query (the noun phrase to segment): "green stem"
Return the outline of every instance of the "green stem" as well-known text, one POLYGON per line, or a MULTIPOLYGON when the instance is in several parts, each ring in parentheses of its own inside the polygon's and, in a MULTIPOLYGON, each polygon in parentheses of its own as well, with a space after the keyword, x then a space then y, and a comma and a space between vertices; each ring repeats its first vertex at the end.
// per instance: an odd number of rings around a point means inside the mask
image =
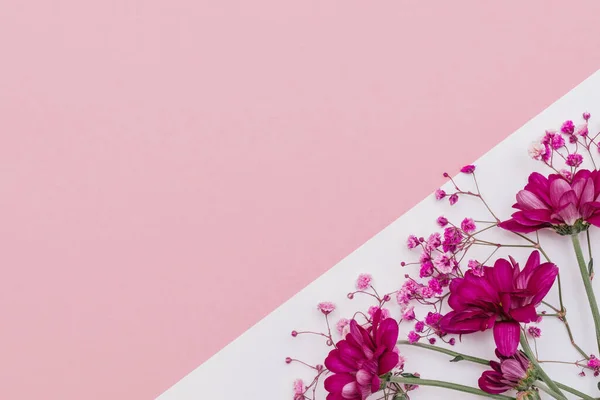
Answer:
POLYGON ((588 271, 584 258, 580 242, 577 235, 571 235, 572 241, 579 267, 581 276, 585 289, 595 325, 596 337, 599 351, 600 353, 600 314, 588 271))
POLYGON ((566 399, 566 398, 554 381, 549 377, 540 365, 537 360, 527 340, 523 331, 521 331, 520 338, 520 342, 523 350, 527 356, 529 360, 536 369, 538 373, 540 378, 546 383, 553 392, 561 396, 559 399, 566 399))
POLYGON ((484 365, 489 366, 490 361, 480 358, 463 354, 447 349, 437 346, 421 343, 416 343, 412 344, 408 341, 404 340, 397 341, 397 344, 402 345, 407 345, 426 349, 438 352, 454 357, 460 357, 464 360, 484 365))
POLYGON ((535 384, 535 386, 552 397, 553 398, 559 400, 563 399, 562 398, 560 395, 554 392, 543 383, 541 381, 537 381, 535 384))
MULTIPOLYGON (((411 343, 406 340, 401 340, 396 343, 399 345, 405 345, 423 348, 429 350, 441 353, 448 355, 452 357, 462 357, 463 360, 483 365, 489 366, 490 361, 480 358, 468 355, 447 349, 437 346, 421 343, 411 343)), ((557 387, 563 390, 578 396, 583 400, 595 400, 594 398, 579 391, 571 387, 556 381, 554 381, 557 387)))
POLYGON ((467 386, 443 381, 404 377, 394 376, 390 378, 390 382, 405 384, 427 386, 438 387, 473 394, 492 399, 499 399, 503 400, 510 399, 514 400, 516 398, 498 394, 490 394, 482 390, 467 386))
POLYGON ((594 398, 569 386, 563 384, 555 381, 555 384, 560 388, 565 391, 573 394, 579 397, 583 400, 594 400, 594 398))

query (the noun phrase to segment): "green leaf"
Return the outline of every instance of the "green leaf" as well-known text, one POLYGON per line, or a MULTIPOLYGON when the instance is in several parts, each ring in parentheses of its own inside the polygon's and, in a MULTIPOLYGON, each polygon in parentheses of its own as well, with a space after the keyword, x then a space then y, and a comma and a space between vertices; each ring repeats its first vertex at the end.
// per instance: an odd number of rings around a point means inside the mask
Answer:
POLYGON ((450 360, 450 362, 458 362, 464 360, 464 357, 460 355, 457 355, 457 356, 450 360))
POLYGON ((411 373, 401 373, 401 376, 407 378, 415 378, 419 379, 419 376, 417 376, 411 373))

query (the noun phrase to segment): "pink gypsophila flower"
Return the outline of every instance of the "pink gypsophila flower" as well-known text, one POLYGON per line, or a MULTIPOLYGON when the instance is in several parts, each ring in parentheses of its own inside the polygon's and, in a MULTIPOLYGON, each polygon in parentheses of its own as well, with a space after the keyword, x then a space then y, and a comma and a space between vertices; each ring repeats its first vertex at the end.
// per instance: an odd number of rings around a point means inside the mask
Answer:
POLYGON ((528 331, 529 335, 534 338, 539 338, 541 335, 541 330, 539 327, 531 326, 530 326, 527 331, 528 331))
POLYGON ((546 154, 546 147, 543 143, 537 142, 533 142, 530 146, 528 150, 528 153, 530 157, 536 160, 541 160, 543 159, 545 154, 546 154))
POLYGON ((476 169, 475 165, 465 165, 467 166, 463 166, 460 171, 463 173, 470 174, 472 174, 475 170, 476 169))
POLYGON ((483 265, 476 260, 469 260, 468 263, 468 267, 472 272, 475 276, 479 276, 479 277, 483 276, 484 271, 483 269, 483 265))
POLYGON ((418 238, 414 235, 410 235, 407 240, 407 246, 409 249, 413 249, 417 247, 418 246, 420 242, 418 238))
POLYGON ((574 121, 568 120, 564 122, 561 127, 561 132, 567 134, 573 134, 575 129, 575 126, 573 122, 574 121))
POLYGON ((413 331, 410 331, 407 336, 408 339, 411 344, 413 344, 419 341, 420 339, 420 335, 413 331))
POLYGON ((408 307, 402 311, 402 319, 408 321, 414 320, 415 318, 414 306, 409 306, 411 307, 408 307))
POLYGON ((341 318, 337 323, 336 325, 336 329, 339 334, 343 336, 345 336, 344 333, 345 328, 348 326, 349 326, 350 320, 349 320, 345 318, 341 318))
POLYGON ((415 325, 415 331, 421 333, 424 331, 425 327, 425 323, 422 321, 417 321, 415 325))
POLYGON ((449 197, 449 201, 450 205, 454 205, 458 202, 459 198, 457 194, 453 194, 449 197))
POLYGON ((589 360, 587 362, 587 366, 592 369, 596 369, 600 368, 600 359, 599 359, 593 355, 591 355, 589 360))
POLYGON ((356 288, 359 290, 365 290, 369 288, 371 284, 372 278, 373 277, 369 274, 360 274, 357 279, 356 284, 356 288))
POLYGON ((473 219, 471 218, 465 218, 461 223, 461 228, 464 232, 469 234, 475 231, 476 230, 476 226, 473 219))
POLYGON ((334 311, 336 308, 335 304, 331 302, 320 302, 317 307, 323 314, 327 315, 334 311))
POLYGON ((448 227, 444 229, 444 237, 442 243, 442 247, 444 252, 454 252, 458 247, 462 241, 463 237, 462 233, 458 228, 454 227, 448 227))
POLYGON ((421 264, 420 272, 419 270, 419 275, 422 279, 423 278, 431 276, 434 272, 434 266, 432 262, 430 261, 426 261, 421 264))
POLYGON ((370 306, 368 310, 368 314, 373 318, 379 311, 381 315, 381 319, 384 320, 391 317, 389 316, 391 315, 389 310, 385 308, 380 308, 376 306, 370 306))
POLYGON ((550 143, 552 148, 556 150, 564 146, 565 145, 565 141, 563 137, 559 135, 554 135, 550 143))
POLYGON ((454 268, 454 264, 452 259, 452 255, 448 253, 442 253, 436 257, 433 261, 433 263, 439 272, 446 274, 451 273, 454 268))
POLYGON ((448 220, 443 216, 439 216, 436 221, 439 226, 442 227, 446 226, 448 224, 448 220))
POLYGON ((577 167, 581 165, 583 161, 583 156, 577 153, 573 153, 568 155, 566 160, 566 164, 573 167, 577 167))
POLYGON ((294 396, 294 400, 302 400, 305 389, 305 385, 301 379, 296 379, 293 384, 294 396))
POLYGON ((437 189, 434 194, 435 194, 435 198, 438 200, 440 200, 446 197, 446 193, 445 191, 441 189, 437 189))
POLYGON ((583 115, 582 114, 584 120, 587 121, 590 119, 591 115, 589 112, 584 112, 583 115))
POLYGON ((581 136, 587 136, 589 132, 588 129, 588 125, 586 124, 584 124, 577 127, 576 134, 580 135, 581 136))
POLYGON ((437 231, 429 236, 426 242, 426 249, 430 251, 432 251, 439 247, 442 243, 441 236, 437 231))

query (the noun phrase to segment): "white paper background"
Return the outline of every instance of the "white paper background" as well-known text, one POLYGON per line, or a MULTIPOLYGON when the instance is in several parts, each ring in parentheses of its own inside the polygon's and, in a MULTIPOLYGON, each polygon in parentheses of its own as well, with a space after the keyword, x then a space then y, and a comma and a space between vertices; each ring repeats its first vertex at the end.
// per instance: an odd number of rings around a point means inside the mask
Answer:
MULTIPOLYGON (((319 301, 331 300, 339 307, 331 317, 334 322, 341 317, 350 317, 360 306, 369 304, 367 299, 348 300, 345 295, 354 288, 355 280, 359 273, 368 272, 373 275, 379 293, 397 290, 403 282, 405 273, 415 271, 400 267, 401 260, 414 260, 419 256, 405 248, 406 237, 412 233, 422 237, 437 229, 434 218, 442 214, 458 223, 465 217, 486 217, 485 209, 474 199, 463 198, 452 208, 446 201, 436 202, 431 195, 378 234, 206 362, 160 396, 159 400, 251 399, 284 400, 293 398, 292 383, 295 378, 312 379, 312 371, 298 364, 285 365, 285 356, 299 358, 313 364, 322 363, 329 349, 319 338, 306 335, 293 339, 289 333, 293 330, 324 330, 323 316, 314 308, 319 301)), ((530 143, 550 128, 558 129, 565 119, 572 119, 579 124, 583 110, 591 112, 590 133, 600 132, 600 70, 529 122, 477 161, 477 174, 481 190, 494 211, 502 218, 510 217, 515 193, 525 185, 528 174, 533 170, 548 172, 541 164, 528 158, 526 150, 530 143)), ((562 272, 565 303, 568 318, 577 342, 590 352, 595 352, 594 328, 570 242, 547 231, 541 235, 543 245, 562 272)), ((404 346, 400 350, 407 360, 406 371, 419 372, 423 378, 440 379, 475 386, 483 367, 463 362, 450 364, 447 356, 404 346)), ((540 358, 572 361, 580 358, 569 342, 564 326, 553 318, 546 318, 541 325, 543 336, 538 342, 540 358)), ((552 376, 593 396, 600 396, 596 379, 589 374, 584 378, 578 377, 575 366, 546 364, 546 370, 552 376)), ((490 332, 470 335, 455 346, 455 350, 486 358, 493 358, 494 347, 490 332)), ((411 394, 411 399, 474 399, 480 397, 439 389, 422 387, 411 394)), ((530 249, 501 249, 495 256, 506 256, 509 252, 523 263, 530 249)), ((512 235, 495 231, 493 238, 504 243, 519 243, 512 235)), ((596 253, 600 260, 599 235, 594 228, 591 241, 596 243, 596 253)), ((486 135, 486 126, 465 127, 480 135, 486 135)), ((555 286, 546 300, 558 305, 555 286)), ((411 325, 402 323, 400 337, 405 337, 411 325)), ((470 176, 458 176, 458 182, 471 184, 470 176)), ((278 282, 266 282, 263 291, 278 282)), ((597 279, 593 281, 597 294, 599 284, 597 279)), ((316 399, 326 399, 322 391, 316 399)), ((389 182, 396 186, 403 182, 389 182)), ((498 114, 502 110, 489 110, 498 114)), ((285 259, 280 264, 285 268, 285 259)))

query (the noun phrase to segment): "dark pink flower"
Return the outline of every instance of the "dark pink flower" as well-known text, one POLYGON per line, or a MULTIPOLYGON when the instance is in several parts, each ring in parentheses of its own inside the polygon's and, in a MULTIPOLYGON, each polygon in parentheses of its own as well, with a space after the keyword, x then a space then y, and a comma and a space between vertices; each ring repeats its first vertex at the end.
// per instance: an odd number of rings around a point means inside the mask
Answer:
POLYGON ((551 174, 547 178, 538 173, 532 173, 525 188, 517 193, 517 203, 512 206, 519 210, 513 214, 511 219, 500 223, 500 227, 514 232, 527 233, 544 228, 551 227, 561 234, 572 234, 586 229, 591 224, 600 227, 600 173, 596 170, 580 170, 569 180, 558 174, 551 174))
POLYGON ((449 201, 450 205, 453 205, 457 203, 459 198, 457 194, 453 194, 449 197, 449 201))
POLYGON ((338 342, 335 349, 331 351, 325 361, 325 365, 333 374, 325 380, 324 385, 328 393, 327 400, 364 400, 372 393, 379 391, 381 383, 380 376, 390 372, 399 363, 399 355, 394 350, 398 336, 398 323, 392 318, 382 319, 381 310, 374 314, 372 326, 367 329, 363 328, 354 319, 350 323, 350 332, 346 335, 345 339, 338 342))
POLYGON ((587 121, 590 119, 591 115, 589 112, 584 112, 583 114, 583 118, 586 122, 587 121))
POLYGON ((436 221, 439 226, 442 227, 446 226, 448 224, 448 220, 443 216, 439 216, 436 221))
POLYGON ((500 353, 505 356, 511 356, 517 351, 520 333, 520 323, 528 323, 538 320, 536 308, 547 294, 554 282, 558 273, 558 268, 552 263, 540 263, 539 251, 533 251, 528 259, 523 271, 514 260, 498 259, 492 267, 484 267, 484 276, 477 276, 469 269, 463 278, 456 278, 451 281, 448 303, 453 310, 444 316, 440 322, 441 330, 447 333, 464 334, 493 329, 495 342, 500 353))
POLYGON ((500 361, 490 361, 491 370, 483 372, 478 382, 480 388, 484 391, 491 394, 498 394, 515 389, 519 391, 527 391, 537 379, 537 375, 534 367, 524 353, 520 351, 509 357, 505 357, 496 350, 496 354, 500 361))

